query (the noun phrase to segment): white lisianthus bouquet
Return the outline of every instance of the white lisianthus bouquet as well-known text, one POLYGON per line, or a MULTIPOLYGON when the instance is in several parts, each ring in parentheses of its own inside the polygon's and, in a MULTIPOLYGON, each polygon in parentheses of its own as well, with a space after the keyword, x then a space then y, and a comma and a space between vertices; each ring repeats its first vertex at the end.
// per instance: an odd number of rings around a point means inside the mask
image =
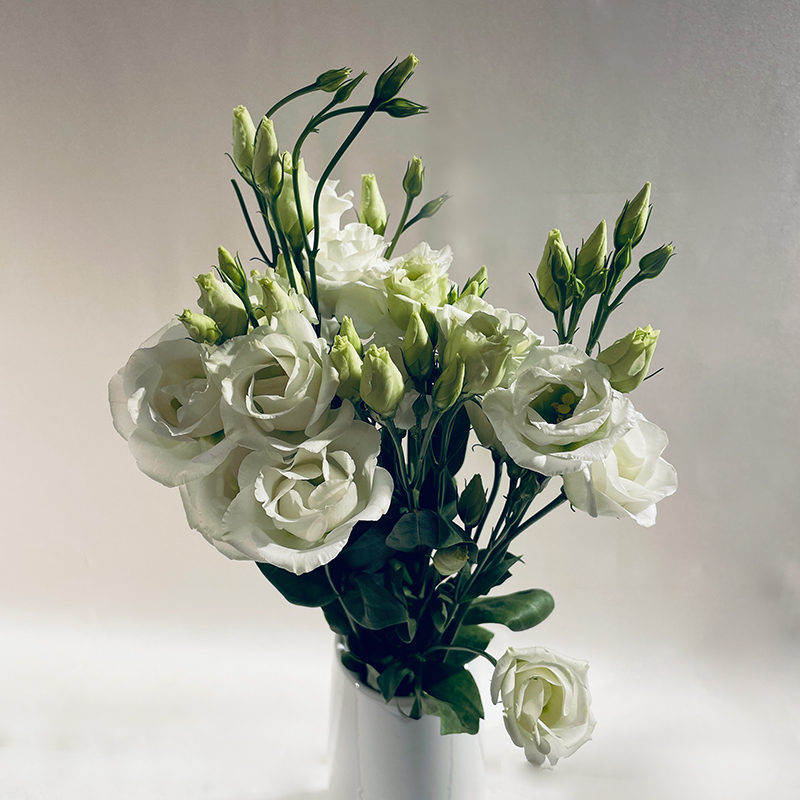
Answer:
POLYGON ((462 284, 452 276, 453 251, 419 242, 397 255, 400 237, 443 206, 446 194, 413 208, 424 187, 424 167, 415 156, 401 180, 406 200, 393 232, 374 174, 365 174, 356 219, 351 191, 340 195, 330 174, 368 121, 378 113, 400 118, 422 114, 427 108, 398 96, 418 63, 413 55, 382 72, 366 104, 349 100, 366 73, 351 78, 349 69, 332 70, 274 105, 256 125, 242 105, 233 112, 233 160, 239 179, 232 182, 253 243, 252 268, 220 246, 217 272, 197 275, 199 311, 186 310, 140 346, 109 384, 113 420, 143 472, 166 486, 179 487, 189 524, 230 559, 252 560, 289 602, 322 610, 331 629, 344 639, 343 664, 385 698, 412 697, 411 716, 439 715, 442 733, 476 732, 483 714, 478 688, 466 664, 480 656, 495 664, 492 699, 502 700, 508 731, 537 765, 569 755, 588 739, 594 726, 586 680, 587 664, 538 647, 509 651, 497 661, 488 651, 494 623, 522 632, 542 622, 553 610, 553 599, 543 588, 486 596, 509 577, 520 557, 508 549, 524 530, 566 502, 592 516, 630 517, 644 527, 655 523, 655 504, 676 490, 675 470, 662 458, 667 436, 635 410, 628 394, 648 377, 658 332, 646 325, 601 350, 598 342, 612 313, 635 286, 660 274, 674 253, 671 244, 645 254, 633 270, 633 251, 641 242, 651 212, 649 183, 622 208, 609 244, 605 221, 572 253, 556 230, 550 232, 532 286, 554 321, 558 342, 545 343, 523 316, 488 303, 489 275, 484 266, 462 284), (301 151, 307 138, 334 118, 350 115, 357 121, 315 182, 307 173, 301 151), (321 92, 325 100, 288 151, 281 151, 273 117, 286 102, 321 92), (487 488, 481 475, 463 476, 467 446, 473 431, 494 467, 487 488), (580 320, 591 304, 594 308, 585 347, 574 343, 580 320), (536 503, 554 478, 562 484, 554 499, 536 503), (252 191, 253 214, 239 185, 252 191))

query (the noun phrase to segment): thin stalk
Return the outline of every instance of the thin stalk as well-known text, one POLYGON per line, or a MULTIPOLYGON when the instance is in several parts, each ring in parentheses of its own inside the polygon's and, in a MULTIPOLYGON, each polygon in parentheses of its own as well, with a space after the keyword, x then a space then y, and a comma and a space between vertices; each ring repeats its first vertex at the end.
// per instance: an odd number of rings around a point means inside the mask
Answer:
POLYGON ((252 238, 261 256, 268 266, 272 267, 274 264, 267 256, 257 236, 243 197, 236 180, 232 178, 231 182, 234 188, 241 209, 245 218, 246 223, 252 238))
POLYGON ((402 233, 413 203, 413 197, 406 195, 406 200, 403 212, 394 236, 384 255, 384 258, 390 259, 397 243, 402 233))
POLYGON ((487 659, 493 666, 497 666, 497 660, 485 651, 467 646, 445 645, 435 645, 426 649, 426 653, 439 650, 469 652, 487 659))
POLYGON ((502 478, 502 462, 499 458, 494 460, 494 476, 492 488, 483 514, 478 524, 476 532, 473 541, 478 542, 482 533, 484 526, 498 494, 500 485, 502 478))
POLYGON ((282 107, 292 101, 300 97, 317 90, 316 82, 301 88, 291 93, 276 103, 267 111, 265 117, 270 118, 282 107))
POLYGON ((526 520, 515 527, 506 541, 510 542, 524 531, 567 500, 566 495, 562 489, 560 494, 553 500, 526 520))
POLYGON ((389 433, 395 449, 400 473, 400 478, 409 503, 413 507, 414 505, 410 489, 410 485, 405 462, 405 455, 399 434, 393 420, 386 420, 384 424, 389 433))
POLYGON ((348 620, 354 636, 358 639, 357 624, 354 618, 350 614, 345 604, 344 603, 340 593, 334 583, 330 571, 329 565, 325 564, 324 568, 327 579, 339 602, 348 620))

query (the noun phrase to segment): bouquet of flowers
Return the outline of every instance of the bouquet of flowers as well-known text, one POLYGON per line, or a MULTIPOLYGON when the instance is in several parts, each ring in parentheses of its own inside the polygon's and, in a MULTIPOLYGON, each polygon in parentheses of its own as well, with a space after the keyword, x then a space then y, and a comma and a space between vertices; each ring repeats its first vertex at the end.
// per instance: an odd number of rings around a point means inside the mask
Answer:
POLYGON ((366 104, 349 100, 367 73, 352 78, 348 69, 331 70, 274 105, 256 125, 242 105, 233 113, 233 185, 257 253, 246 270, 240 255, 219 247, 218 270, 197 276, 200 312, 186 310, 142 345, 109 384, 113 421, 145 475, 179 490, 189 524, 230 559, 251 560, 290 603, 321 608, 329 627, 344 639, 343 664, 386 699, 413 698, 410 716, 437 715, 443 733, 476 732, 483 714, 478 688, 466 664, 480 656, 496 665, 491 687, 494 702, 501 700, 511 739, 538 765, 569 755, 588 739, 594 726, 584 663, 538 647, 508 650, 498 661, 488 653, 493 623, 521 632, 541 623, 553 609, 553 597, 542 588, 487 596, 507 579, 520 557, 509 550, 521 533, 565 502, 591 516, 629 517, 645 527, 655 523, 655 503, 675 490, 675 470, 661 457, 668 437, 636 411, 628 395, 647 377, 659 332, 646 325, 600 350, 599 341, 611 314, 634 287, 659 275, 674 253, 670 243, 648 253, 631 269, 651 213, 649 183, 624 206, 610 236, 604 220, 576 250, 568 249, 558 230, 550 231, 532 284, 554 321, 558 342, 547 345, 522 316, 487 302, 488 274, 484 266, 460 286, 449 276, 452 250, 421 243, 396 256, 401 235, 442 208, 446 194, 414 207, 423 190, 424 167, 413 157, 402 180, 406 203, 393 230, 374 175, 365 174, 356 220, 341 222, 353 207, 352 192, 338 194, 332 171, 372 116, 411 117, 427 109, 398 95, 418 64, 413 54, 382 72, 366 104), (356 122, 316 181, 306 173, 302 145, 331 119, 347 116, 356 122), (325 99, 288 152, 280 149, 273 117, 287 103, 310 93, 325 99), (472 433, 491 459, 493 478, 461 477, 472 433), (574 344, 582 316, 594 306, 584 349, 574 344), (553 477, 562 483, 550 502, 537 502, 553 477), (249 207, 239 185, 254 195, 249 207))

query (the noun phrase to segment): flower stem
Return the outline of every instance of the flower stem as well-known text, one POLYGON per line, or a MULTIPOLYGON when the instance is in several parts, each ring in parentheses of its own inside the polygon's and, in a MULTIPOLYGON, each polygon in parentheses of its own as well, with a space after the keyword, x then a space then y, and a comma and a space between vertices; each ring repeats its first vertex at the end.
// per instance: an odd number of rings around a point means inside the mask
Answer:
POLYGON ((402 233, 413 203, 413 197, 406 195, 406 200, 403 212, 396 231, 391 243, 384 254, 384 258, 390 259, 397 243, 402 233))

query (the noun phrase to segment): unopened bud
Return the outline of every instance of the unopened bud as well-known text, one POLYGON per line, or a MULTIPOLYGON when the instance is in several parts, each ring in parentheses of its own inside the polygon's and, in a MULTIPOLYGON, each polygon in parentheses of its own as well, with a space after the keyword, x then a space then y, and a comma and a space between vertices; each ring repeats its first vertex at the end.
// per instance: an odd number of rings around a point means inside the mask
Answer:
POLYGON ((604 269, 607 252, 607 228, 605 220, 602 220, 588 239, 584 242, 575 259, 575 274, 585 285, 588 279, 604 269))
POLYGON ((247 314, 242 303, 231 288, 217 279, 212 272, 199 275, 195 279, 201 292, 198 304, 204 313, 215 321, 226 339, 245 334, 248 328, 248 319, 247 314))
POLYGON ((402 98, 394 98, 381 104, 377 111, 384 112, 394 118, 402 118, 420 114, 427 113, 428 107, 412 101, 402 98))
POLYGON ((247 291, 247 279, 243 269, 237 258, 235 257, 221 245, 218 249, 218 259, 219 269, 230 286, 241 296, 242 293, 247 291))
POLYGON ((441 575, 445 576, 452 575, 460 571, 463 566, 467 563, 469 556, 469 547, 466 542, 437 550, 433 557, 433 565, 436 571, 441 575))
POLYGON ((350 317, 344 315, 340 329, 339 334, 347 339, 353 346, 359 356, 363 356, 363 346, 360 338, 350 317))
POLYGON ((464 362, 457 356, 446 367, 434 384, 432 392, 432 401, 434 408, 440 412, 446 411, 458 400, 464 384, 465 374, 464 362))
POLYGON ((639 328, 613 344, 598 354, 597 360, 607 365, 612 373, 609 379, 612 388, 624 393, 630 392, 637 388, 647 376, 651 361, 660 332, 648 325, 644 328, 639 328))
POLYGON ((420 157, 414 156, 408 166, 403 181, 403 189, 409 198, 414 198, 420 195, 422 191, 424 179, 424 170, 420 157))
POLYGON ((633 200, 626 202, 620 215, 616 222, 614 234, 614 240, 615 248, 619 250, 629 242, 632 248, 637 245, 644 234, 650 214, 649 202, 650 198, 651 185, 648 181, 633 200))
POLYGON ((436 214, 444 204, 451 196, 447 193, 444 194, 425 203, 415 217, 418 219, 429 218, 436 214))
POLYGON ((564 298, 564 308, 568 308, 573 299, 573 294, 571 289, 573 266, 571 257, 563 241, 559 230, 555 229, 550 231, 536 275, 539 293, 544 304, 551 312, 556 313, 559 308, 559 295, 564 298))
POLYGON ((251 173, 254 151, 255 127, 249 111, 245 106, 239 105, 233 110, 233 161, 238 170, 248 182, 252 180, 251 173))
POLYGON ((199 314, 186 309, 177 317, 186 329, 190 338, 196 342, 208 344, 217 344, 223 337, 222 332, 215 321, 210 317, 204 314, 199 314))
POLYGON ((460 296, 470 295, 474 295, 481 297, 485 294, 488 289, 488 272, 485 264, 468 280, 460 296))
POLYGON ((313 206, 309 183, 303 159, 299 159, 292 172, 291 157, 285 152, 284 157, 284 176, 283 187, 277 201, 278 216, 283 230, 293 248, 298 249, 302 247, 304 243, 300 220, 296 203, 293 183, 297 183, 302 210, 303 222, 307 234, 313 227, 313 206), (288 165, 291 172, 286 171, 288 165))
POLYGON ((486 497, 480 474, 475 474, 469 483, 459 497, 457 503, 457 510, 459 516, 467 528, 471 528, 478 524, 484 513, 486 508, 486 497))
POLYGON ((339 104, 347 101, 354 90, 367 74, 364 70, 357 77, 342 84, 338 89, 334 97, 334 103, 339 104))
POLYGON ((272 317, 277 312, 285 310, 296 310, 296 305, 292 300, 288 293, 278 282, 273 280, 268 277, 260 277, 258 282, 262 289, 264 302, 263 307, 265 314, 268 319, 272 317))
POLYGON ((380 416, 388 418, 394 415, 405 393, 403 376, 392 360, 386 348, 372 344, 364 356, 360 386, 360 394, 363 401, 380 416))
POLYGON ((341 68, 326 71, 319 76, 315 82, 315 87, 320 90, 331 93, 337 91, 342 84, 347 80, 351 72, 350 68, 341 68))
POLYGON ((640 273, 644 278, 651 279, 657 277, 663 270, 674 253, 674 249, 671 243, 663 245, 655 251, 647 254, 639 261, 639 269, 640 273))
POLYGON ((416 380, 422 380, 429 375, 433 367, 433 361, 434 351, 428 331, 419 313, 415 309, 411 314, 403 342, 403 355, 405 364, 409 374, 416 380))
POLYGON ((336 335, 330 351, 330 359, 339 375, 339 385, 336 394, 343 399, 354 401, 358 399, 362 374, 362 361, 352 344, 347 338, 341 335, 336 335))
POLYGON ((361 222, 369 226, 377 235, 383 235, 386 228, 388 217, 386 207, 380 193, 377 181, 374 174, 362 174, 362 188, 359 218, 361 222))
POLYGON ((411 54, 397 65, 391 66, 385 70, 377 80, 374 92, 374 98, 378 103, 382 103, 391 99, 398 93, 405 83, 411 76, 419 61, 413 54, 411 54))
POLYGON ((279 157, 279 149, 273 121, 264 116, 261 121, 255 136, 255 141, 253 159, 253 178, 257 186, 264 191, 268 190, 270 172, 279 157))

